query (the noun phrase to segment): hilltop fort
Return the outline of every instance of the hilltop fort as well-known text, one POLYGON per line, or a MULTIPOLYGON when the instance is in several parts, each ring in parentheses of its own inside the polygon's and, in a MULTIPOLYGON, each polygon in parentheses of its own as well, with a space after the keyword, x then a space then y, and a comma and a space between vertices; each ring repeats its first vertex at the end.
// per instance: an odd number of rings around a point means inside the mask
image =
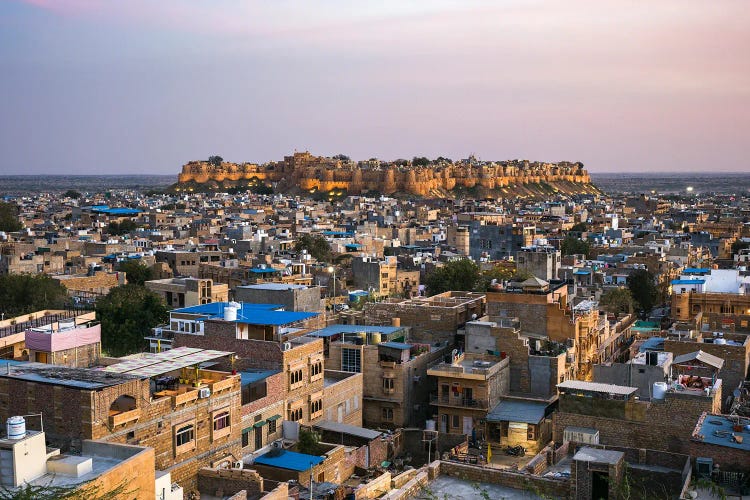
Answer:
POLYGON ((175 189, 213 190, 264 184, 273 186, 277 191, 290 192, 365 194, 365 193, 400 194, 428 197, 451 197, 461 192, 476 196, 499 195, 519 195, 542 196, 556 193, 569 194, 593 193, 598 191, 591 183, 589 175, 580 162, 563 162, 551 163, 522 160, 496 161, 481 161, 472 156, 465 160, 453 161, 446 158, 385 161, 374 158, 363 161, 353 161, 343 155, 328 157, 315 156, 307 152, 296 152, 280 161, 262 164, 225 162, 216 156, 209 161, 192 161, 183 166, 175 189))

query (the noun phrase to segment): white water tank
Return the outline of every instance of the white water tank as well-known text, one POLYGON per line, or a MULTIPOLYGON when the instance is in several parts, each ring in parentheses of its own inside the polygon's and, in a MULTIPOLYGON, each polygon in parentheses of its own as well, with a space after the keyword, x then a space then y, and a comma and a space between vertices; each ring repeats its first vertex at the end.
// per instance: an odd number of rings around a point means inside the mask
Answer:
POLYGON ((236 321, 237 319, 237 308, 235 307, 230 303, 224 307, 223 316, 224 320, 227 321, 236 321))
POLYGON ((7 419, 6 425, 7 427, 7 439, 23 439, 26 435, 25 419, 21 416, 12 416, 7 419))
POLYGON ((428 431, 435 431, 436 429, 436 427, 435 420, 431 419, 427 420, 426 419, 425 425, 426 425, 425 429, 428 431))
POLYGON ((653 385, 652 395, 653 399, 658 400, 664 399, 666 393, 668 388, 667 384, 664 382, 655 382, 653 385))

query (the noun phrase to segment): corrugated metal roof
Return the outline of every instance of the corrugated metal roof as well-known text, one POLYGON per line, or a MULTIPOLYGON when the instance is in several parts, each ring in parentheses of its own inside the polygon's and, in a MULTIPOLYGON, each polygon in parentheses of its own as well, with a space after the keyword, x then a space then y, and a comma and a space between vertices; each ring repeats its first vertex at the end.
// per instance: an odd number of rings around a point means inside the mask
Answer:
POLYGON ((639 388, 611 384, 607 384, 574 380, 568 380, 557 385, 558 389, 563 390, 575 390, 613 394, 624 395, 629 395, 635 393, 639 388))
POLYGON ((324 461, 323 457, 299 453, 286 450, 274 450, 255 459, 253 463, 257 464, 297 471, 304 471, 308 470, 313 466, 317 465, 324 461))
POLYGON ((376 431, 347 424, 329 421, 323 421, 315 424, 314 427, 333 432, 341 433, 355 436, 371 440, 375 439, 383 433, 376 431))
POLYGON ((723 359, 709 353, 708 353, 701 350, 681 355, 673 359, 673 364, 678 364, 696 360, 714 367, 718 369, 722 368, 724 363, 723 359))
POLYGON ((310 333, 309 336, 320 337, 328 337, 333 335, 345 333, 354 334, 362 332, 369 333, 379 333, 389 335, 403 330, 403 327, 393 327, 369 325, 348 325, 334 324, 310 333))
POLYGON ((378 345, 381 346, 395 349, 404 350, 408 350, 412 348, 412 345, 404 343, 398 342, 388 341, 390 342, 384 342, 378 345))
POLYGON ((488 414, 486 420, 492 422, 504 421, 537 424, 544 418, 546 409, 548 405, 544 402, 540 402, 516 400, 502 400, 488 414))

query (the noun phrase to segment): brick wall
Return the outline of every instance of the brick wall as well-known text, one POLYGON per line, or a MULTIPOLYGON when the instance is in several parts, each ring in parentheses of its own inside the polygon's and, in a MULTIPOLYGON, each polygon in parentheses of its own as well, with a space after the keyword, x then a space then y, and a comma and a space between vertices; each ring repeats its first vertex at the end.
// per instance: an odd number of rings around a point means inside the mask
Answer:
POLYGON ((342 422, 346 424, 361 427, 363 420, 363 373, 336 372, 329 370, 325 370, 325 377, 340 375, 347 375, 346 377, 328 386, 324 387, 323 394, 323 403, 324 409, 322 419, 328 420, 337 421, 339 412, 338 407, 341 406, 342 422), (331 419, 328 412, 329 408, 331 419))
POLYGON ((222 497, 230 495, 234 495, 244 490, 247 497, 254 497, 264 490, 263 478, 254 470, 248 469, 224 469, 202 468, 198 472, 198 480, 197 478, 198 489, 205 494, 213 495, 217 497, 222 497))
MULTIPOLYGON (((700 396, 690 396, 679 394, 667 393, 666 398, 660 401, 630 403, 632 410, 617 413, 614 408, 611 412, 600 409, 598 415, 584 414, 588 409, 580 408, 581 413, 577 413, 576 405, 571 405, 568 396, 560 396, 560 411, 553 414, 553 440, 557 443, 562 443, 564 429, 570 426, 594 428, 599 430, 600 443, 610 445, 659 450, 677 453, 688 453, 688 443, 696 422, 703 412, 710 411, 716 405, 717 399, 700 396)), ((600 407, 613 402, 602 400, 600 407)))
MULTIPOLYGON (((53 364, 62 366, 88 368, 98 364, 101 354, 101 343, 98 342, 81 346, 76 348, 57 351, 49 354, 49 364, 53 364)), ((33 362, 36 358, 36 351, 29 349, 29 360, 33 362)))

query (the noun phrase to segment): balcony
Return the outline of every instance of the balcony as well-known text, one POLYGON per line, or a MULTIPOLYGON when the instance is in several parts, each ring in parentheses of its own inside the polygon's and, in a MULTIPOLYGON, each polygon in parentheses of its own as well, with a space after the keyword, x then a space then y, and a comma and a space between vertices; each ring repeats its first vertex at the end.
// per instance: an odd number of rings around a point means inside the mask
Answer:
POLYGON ((141 410, 137 408, 132 410, 117 413, 109 414, 109 425, 112 427, 124 425, 132 421, 138 420, 141 415, 141 410))
POLYGON ((484 410, 489 409, 488 401, 485 400, 446 396, 439 396, 434 394, 430 396, 430 404, 438 406, 445 406, 461 408, 466 408, 484 410))
POLYGON ((220 381, 214 382, 211 386, 211 392, 215 394, 223 390, 231 388, 233 384, 234 379, 230 377, 220 381))
POLYGON ((198 399, 199 394, 199 390, 193 389, 195 390, 189 390, 183 393, 179 394, 175 394, 172 396, 173 400, 173 404, 175 407, 179 405, 188 403, 198 399))

